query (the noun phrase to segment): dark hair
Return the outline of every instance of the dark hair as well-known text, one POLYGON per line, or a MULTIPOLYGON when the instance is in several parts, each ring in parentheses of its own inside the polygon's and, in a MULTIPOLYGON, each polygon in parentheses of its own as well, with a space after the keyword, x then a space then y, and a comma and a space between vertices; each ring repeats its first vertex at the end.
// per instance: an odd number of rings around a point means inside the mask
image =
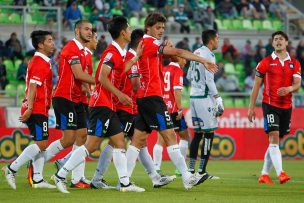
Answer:
POLYGON ((121 31, 126 29, 128 26, 128 22, 126 18, 122 16, 116 16, 118 17, 114 17, 108 24, 108 30, 111 36, 114 40, 118 38, 120 35, 121 31))
POLYGON ((153 26, 159 22, 163 23, 167 23, 165 22, 167 21, 165 16, 163 14, 159 13, 152 13, 148 15, 145 20, 145 32, 147 31, 147 27, 149 27, 153 26))
POLYGON ((36 50, 38 49, 38 45, 39 43, 43 43, 44 42, 47 35, 52 35, 52 32, 48 31, 40 30, 35 30, 37 31, 33 31, 30 36, 32 39, 32 44, 36 50))
POLYGON ((79 20, 75 23, 74 27, 74 31, 76 28, 79 28, 83 25, 81 24, 87 23, 91 23, 87 20, 79 20))
POLYGON ((132 48, 138 45, 138 44, 144 35, 144 31, 141 29, 135 29, 134 31, 133 29, 131 36, 131 40, 129 44, 129 48, 132 48))
POLYGON ((272 36, 272 41, 273 41, 275 36, 278 35, 280 35, 284 37, 287 42, 289 40, 288 36, 285 32, 281 31, 277 31, 273 33, 272 36))
POLYGON ((97 33, 97 28, 95 27, 92 28, 92 33, 97 33))
POLYGON ((217 31, 213 30, 206 30, 202 32, 202 40, 204 45, 207 45, 210 41, 216 37, 217 33, 217 31))

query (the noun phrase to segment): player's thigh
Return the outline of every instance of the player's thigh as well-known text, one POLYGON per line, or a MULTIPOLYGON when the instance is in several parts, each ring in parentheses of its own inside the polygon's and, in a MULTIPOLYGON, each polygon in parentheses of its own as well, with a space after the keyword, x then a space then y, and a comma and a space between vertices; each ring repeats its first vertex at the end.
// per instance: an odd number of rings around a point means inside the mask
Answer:
POLYGON ((75 106, 76 115, 77 119, 76 118, 77 122, 77 129, 80 129, 87 128, 87 115, 85 107, 85 104, 81 103, 77 103, 75 106))
POLYGON ((278 109, 279 108, 277 108, 265 103, 262 103, 262 107, 264 120, 264 131, 268 134, 273 131, 280 131, 280 113, 278 109))
POLYGON ((163 146, 165 143, 164 139, 162 137, 158 131, 157 136, 157 144, 163 146))
POLYGON ((54 97, 52 100, 52 102, 56 118, 56 128, 62 130, 76 130, 77 128, 77 119, 75 107, 76 104, 75 103, 64 98, 58 97, 54 97))
POLYGON ((121 110, 117 110, 116 113, 120 121, 123 132, 125 136, 129 137, 129 138, 133 136, 134 130, 135 118, 136 116, 125 111, 121 110))
POLYGON ((85 144, 87 137, 87 128, 83 128, 81 129, 77 129, 76 132, 76 138, 75 143, 77 146, 81 146, 81 145, 85 144))
POLYGON ((183 115, 181 118, 182 119, 177 120, 178 113, 176 112, 171 114, 170 114, 173 124, 175 132, 176 132, 180 133, 179 132, 187 130, 188 128, 187 124, 183 115))
POLYGON ((33 139, 37 144, 41 150, 45 150, 47 146, 47 141, 49 136, 48 127, 48 117, 45 116, 40 114, 32 114, 28 120, 27 119, 26 123, 30 131, 30 133, 33 139))
POLYGON ((290 109, 283 109, 281 110, 280 119, 280 124, 279 122, 280 127, 279 134, 280 138, 282 138, 290 132, 291 118, 292 112, 292 108, 288 108, 290 109))
POLYGON ((139 130, 148 132, 149 133, 153 130, 162 131, 164 130, 173 128, 173 123, 166 106, 162 98, 157 96, 150 96, 152 97, 148 97, 142 98, 137 100, 139 114, 143 121, 138 120, 137 118, 136 121, 135 128, 139 129, 139 130), (137 125, 144 122, 146 129, 141 126, 137 125))

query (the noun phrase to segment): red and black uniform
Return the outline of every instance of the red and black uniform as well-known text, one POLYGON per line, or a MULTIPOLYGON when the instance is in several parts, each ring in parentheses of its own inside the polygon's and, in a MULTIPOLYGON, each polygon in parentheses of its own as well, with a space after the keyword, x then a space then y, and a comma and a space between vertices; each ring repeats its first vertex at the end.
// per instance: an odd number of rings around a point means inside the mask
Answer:
POLYGON ((265 125, 264 128, 267 133, 274 131, 280 131, 280 138, 290 132, 290 124, 292 108, 292 92, 284 96, 279 96, 277 92, 279 88, 284 87, 292 86, 294 77, 298 77, 301 78, 301 70, 300 63, 295 59, 290 57, 289 54, 282 62, 279 58, 275 53, 273 53, 264 59, 257 65, 256 72, 256 76, 263 78, 264 86, 262 105, 264 117, 264 121, 265 125))
POLYGON ((22 116, 28 107, 28 89, 31 82, 37 85, 37 89, 34 102, 33 107, 32 113, 30 117, 26 122, 29 128, 31 134, 34 140, 39 141, 48 139, 48 112, 50 108, 51 103, 52 85, 52 73, 50 61, 50 58, 39 52, 35 52, 35 53, 27 68, 26 84, 25 97, 22 104, 21 111, 22 116))
POLYGON ((140 87, 138 90, 137 98, 138 111, 139 113, 136 120, 135 128, 150 133, 154 129, 160 131, 167 129, 173 128, 173 124, 170 116, 162 97, 163 97, 163 85, 162 62, 162 55, 164 47, 160 42, 160 41, 153 37, 148 35, 144 35, 143 40, 142 39, 144 48, 139 64, 141 76, 140 83, 140 87))
MULTIPOLYGON (((131 82, 132 78, 139 78, 140 74, 139 73, 139 67, 138 62, 137 62, 132 65, 132 66, 126 73, 122 75, 120 87, 120 90, 125 94, 129 96, 132 100, 132 106, 126 106, 121 103, 117 103, 117 114, 120 120, 121 124, 123 128, 123 132, 129 137, 133 135, 134 129, 134 124, 135 118, 138 112, 137 109, 136 99, 137 97, 137 93, 133 91, 132 84, 131 82)), ((136 52, 132 49, 129 49, 129 50, 126 55, 125 59, 125 63, 126 63, 134 57, 136 56, 136 52)))
POLYGON ((183 71, 180 67, 178 63, 175 63, 171 62, 167 67, 166 65, 163 69, 164 81, 164 93, 163 98, 171 117, 173 122, 174 128, 174 130, 178 131, 182 131, 187 129, 187 126, 184 117, 183 117, 179 120, 176 119, 179 110, 177 106, 174 94, 175 89, 176 90, 182 90, 183 88, 183 71))
POLYGON ((53 105, 56 117, 56 128, 63 130, 74 130, 84 128, 86 128, 86 122, 84 109, 80 102, 81 102, 82 92, 82 81, 76 80, 73 74, 72 69, 72 65, 80 64, 83 70, 87 67, 86 57, 86 53, 85 49, 80 42, 73 38, 62 50, 60 56, 58 74, 58 81, 54 91, 53 98, 53 105))
POLYGON ((89 103, 89 107, 90 122, 88 132, 89 135, 102 136, 110 136, 118 134, 122 131, 119 119, 116 113, 116 107, 119 101, 117 97, 112 93, 105 88, 100 82, 98 78, 102 68, 109 68, 111 71, 108 77, 109 81, 117 88, 119 89, 124 68, 123 64, 126 52, 114 41, 106 48, 106 49, 103 53, 100 60, 96 73, 95 77, 96 81, 96 85, 90 99, 89 103))

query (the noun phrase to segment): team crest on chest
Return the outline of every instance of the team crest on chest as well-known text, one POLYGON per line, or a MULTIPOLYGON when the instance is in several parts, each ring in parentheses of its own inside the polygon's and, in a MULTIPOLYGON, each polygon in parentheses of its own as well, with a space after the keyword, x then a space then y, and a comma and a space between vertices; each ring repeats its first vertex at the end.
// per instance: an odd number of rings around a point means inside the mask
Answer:
POLYGON ((292 70, 294 68, 294 64, 290 63, 289 66, 292 70))

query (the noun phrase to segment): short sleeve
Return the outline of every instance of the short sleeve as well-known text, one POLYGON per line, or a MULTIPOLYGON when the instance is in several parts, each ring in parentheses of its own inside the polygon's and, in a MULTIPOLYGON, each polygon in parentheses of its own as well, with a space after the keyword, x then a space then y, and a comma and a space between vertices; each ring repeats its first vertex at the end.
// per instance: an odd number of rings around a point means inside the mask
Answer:
POLYGON ((77 64, 81 64, 80 58, 80 54, 79 49, 74 49, 76 50, 71 50, 67 52, 66 58, 68 62, 71 66, 77 64))
POLYGON ((301 78, 301 66, 299 62, 300 61, 296 61, 294 70, 293 77, 297 77, 301 78))
POLYGON ((175 69, 175 71, 173 81, 173 88, 174 90, 179 89, 183 89, 183 72, 181 68, 179 68, 175 69))
POLYGON ((265 60, 261 60, 263 61, 259 62, 256 68, 256 76, 262 78, 264 77, 267 71, 267 67, 265 63, 265 60))
POLYGON ((144 47, 146 48, 144 48, 147 55, 154 55, 158 53, 162 53, 163 49, 161 45, 161 42, 160 41, 155 39, 156 40, 150 39, 146 39, 144 42, 144 47))
POLYGON ((128 78, 132 78, 139 77, 138 66, 137 62, 136 64, 132 65, 132 67, 128 70, 127 74, 128 78))
POLYGON ((115 58, 113 53, 109 52, 108 52, 104 58, 102 63, 106 65, 110 68, 112 69, 114 66, 115 62, 115 58))
POLYGON ((31 69, 31 72, 28 79, 29 79, 29 83, 33 83, 39 85, 37 86, 42 86, 45 79, 47 75, 47 70, 51 69, 50 68, 50 64, 46 63, 42 63, 44 64, 38 64, 34 65, 31 69), (43 67, 43 68, 41 67, 42 65, 43 67))

